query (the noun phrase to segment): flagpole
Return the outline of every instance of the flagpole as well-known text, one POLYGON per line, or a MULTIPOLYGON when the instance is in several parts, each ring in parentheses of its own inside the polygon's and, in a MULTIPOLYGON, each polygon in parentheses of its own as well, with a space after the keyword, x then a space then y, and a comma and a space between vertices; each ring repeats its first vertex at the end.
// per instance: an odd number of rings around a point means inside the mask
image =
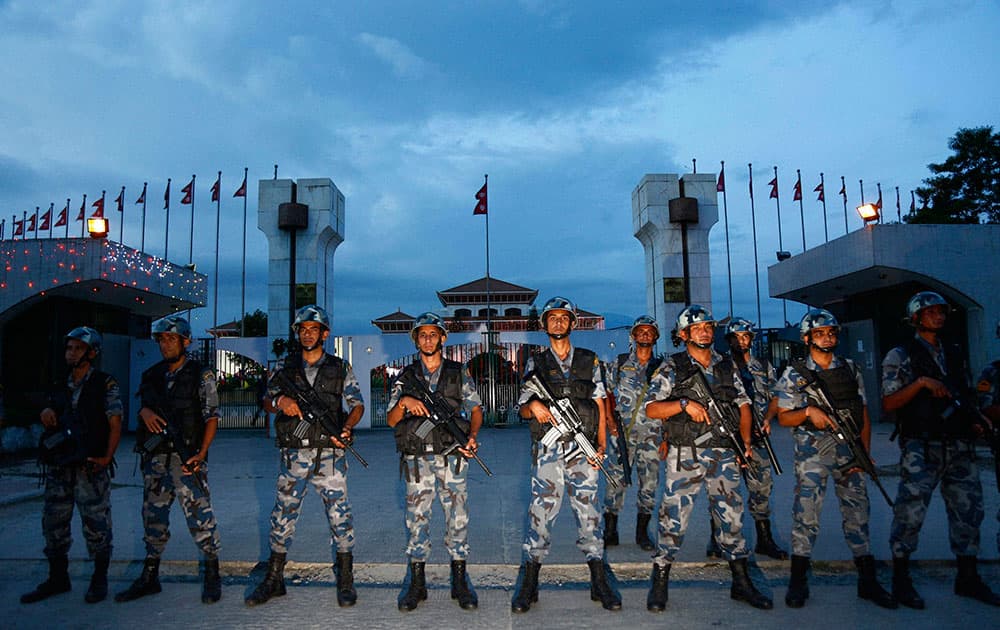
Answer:
POLYGON ((22 215, 22 240, 27 240, 28 226, 26 222, 26 209, 22 215))
POLYGON ((217 206, 216 223, 215 254, 215 274, 213 294, 213 329, 217 327, 218 295, 219 261, 220 216, 221 210, 221 170, 218 171, 216 199, 217 206))
POLYGON ((67 197, 66 204, 66 214, 65 231, 64 238, 68 238, 68 231, 69 221, 68 216, 71 199, 67 197))
POLYGON ((846 181, 844 176, 840 176, 842 183, 841 194, 843 202, 844 218, 845 230, 845 234, 849 233, 848 220, 847 205, 846 181))
MULTIPOLYGON (((490 280, 489 232, 489 212, 487 207, 485 227, 486 255, 486 278, 487 312, 487 347, 486 345, 487 358, 489 361, 489 356, 492 331, 491 326, 491 303, 490 280)), ((484 186, 488 186, 488 174, 484 174, 484 186)), ((490 368, 492 371, 492 361, 489 362, 490 368)))
POLYGON ((165 193, 165 207, 166 213, 165 236, 164 259, 165 261, 169 261, 168 254, 169 230, 170 206, 170 190, 171 178, 168 177, 167 187, 165 193))
POLYGON ((148 182, 144 182, 142 197, 142 205, 141 232, 141 240, 140 251, 145 253, 145 248, 144 244, 145 236, 146 212, 146 202, 147 204, 146 195, 148 182))
POLYGON ((897 219, 897 223, 902 223, 901 216, 900 198, 899 191, 899 187, 897 186, 895 187, 896 197, 897 219))
POLYGON ((36 205, 36 209, 34 214, 33 223, 35 229, 33 230, 35 234, 34 240, 38 240, 38 232, 39 234, 38 225, 38 215, 40 207, 36 205))
POLYGON ((123 244, 123 232, 125 219, 124 218, 124 204, 125 186, 123 185, 119 196, 118 205, 118 209, 121 214, 120 219, 120 231, 119 242, 123 244))
POLYGON ((800 219, 803 253, 806 251, 806 240, 804 222, 804 209, 802 189, 800 169, 796 169, 797 175, 797 186, 800 210, 800 219))
POLYGON ((724 161, 720 161, 721 168, 720 175, 724 209, 724 225, 726 244, 727 274, 728 284, 729 310, 730 317, 734 314, 734 306, 732 281, 731 260, 730 239, 728 223, 727 195, 726 190, 724 172, 724 161))
POLYGON ((50 217, 49 221, 49 239, 52 239, 52 235, 54 220, 54 202, 50 202, 49 217, 50 217))
POLYGON ((760 291, 758 250, 755 215, 755 209, 753 193, 752 163, 748 163, 749 175, 749 185, 753 242, 754 248, 754 265, 755 275, 754 273, 758 325, 762 327, 762 317, 760 291))
POLYGON ((86 207, 87 196, 84 192, 81 208, 80 218, 81 224, 81 238, 85 237, 86 221, 86 207))
POLYGON ((883 216, 882 207, 883 207, 882 194, 880 182, 877 182, 878 200, 877 202, 878 206, 878 223, 882 224, 883 220, 882 214, 883 216))
MULTIPOLYGON (((784 251, 782 233, 782 226, 780 210, 780 195, 778 194, 777 167, 776 164, 773 168, 774 174, 774 181, 775 185, 774 192, 774 197, 776 205, 779 243, 779 251, 784 251)), ((782 328, 787 324, 787 304, 785 299, 782 299, 783 318, 782 323, 782 328)))
POLYGON ((824 175, 821 171, 820 175, 821 177, 821 188, 822 196, 821 200, 823 209, 823 214, 824 222, 823 220, 824 230, 824 241, 825 243, 829 241, 828 229, 827 220, 827 211, 825 197, 825 186, 824 175))
POLYGON ((190 188, 191 186, 190 195, 191 202, 190 221, 189 254, 189 265, 193 263, 193 241, 194 223, 195 201, 195 176, 193 173, 190 188))
MULTIPOLYGON (((243 209, 243 249, 241 271, 241 310, 240 314, 241 320, 241 337, 245 335, 245 317, 246 313, 245 300, 246 278, 246 244, 247 222, 247 196, 245 188, 242 196, 244 200, 243 209)), ((244 167, 244 186, 246 185, 248 173, 248 168, 244 167)))

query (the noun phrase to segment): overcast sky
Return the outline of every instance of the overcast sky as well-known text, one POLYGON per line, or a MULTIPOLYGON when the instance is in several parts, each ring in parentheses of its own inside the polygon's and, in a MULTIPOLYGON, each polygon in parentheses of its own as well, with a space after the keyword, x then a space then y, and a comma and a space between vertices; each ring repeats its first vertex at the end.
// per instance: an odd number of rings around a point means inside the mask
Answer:
MULTIPOLYGON (((208 190, 220 169, 224 176, 219 323, 239 314, 241 201, 232 197, 246 167, 250 169, 248 249, 260 253, 267 243, 256 227, 256 180, 271 177, 275 163, 282 178, 330 177, 347 197, 346 239, 335 255, 335 334, 376 333, 369 321, 399 308, 411 314, 439 307, 434 292, 484 276, 484 219, 472 215, 474 195, 489 172, 492 276, 540 290, 539 302, 559 293, 618 324, 646 311, 642 247, 632 234, 630 194, 645 173, 687 173, 696 157, 699 172, 716 172, 725 159, 736 314, 755 317, 747 164, 753 162, 763 294, 766 298, 766 268, 777 248, 777 223, 767 184, 778 166, 785 250, 802 251, 798 204, 791 201, 796 168, 802 170, 807 247, 823 242, 822 208, 811 191, 825 172, 830 238, 844 234, 839 178, 846 175, 852 230, 861 224, 853 214, 862 178, 869 201, 881 181, 887 215, 895 216, 895 186, 909 207, 909 192, 928 176, 927 164, 945 160, 948 139, 958 128, 999 124, 1000 3, 992 2, 587 2, 579 0, 367 2, 0 1, 0 219, 10 217, 71 198, 71 214, 107 189, 109 217, 121 185, 126 186, 125 243, 139 246, 137 196, 149 181, 146 251, 163 254, 162 196, 167 177, 173 178, 170 259, 187 263, 189 208, 179 205, 179 189, 197 173, 195 263, 213 276, 215 214, 208 190)), ((721 318, 729 310, 722 217, 711 237, 715 313, 721 318)), ((254 255, 248 267, 248 310, 266 308, 265 263, 254 255)), ((779 325, 781 302, 764 299, 764 326, 779 325)), ((211 325, 211 304, 196 316, 195 328, 211 325)))

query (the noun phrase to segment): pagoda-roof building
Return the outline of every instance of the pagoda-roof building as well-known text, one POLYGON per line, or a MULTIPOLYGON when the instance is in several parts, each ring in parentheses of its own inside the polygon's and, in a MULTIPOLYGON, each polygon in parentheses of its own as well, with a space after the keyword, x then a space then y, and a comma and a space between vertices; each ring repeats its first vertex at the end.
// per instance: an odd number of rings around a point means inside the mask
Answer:
MULTIPOLYGON (((539 330, 538 308, 534 304, 538 294, 537 290, 521 286, 495 278, 489 278, 484 277, 436 293, 443 308, 434 311, 443 317, 450 332, 486 331, 487 320, 493 332, 539 330)), ((371 321, 384 334, 396 334, 409 333, 416 317, 398 310, 371 321)), ((604 317, 578 307, 577 314, 577 330, 604 330, 604 317)))

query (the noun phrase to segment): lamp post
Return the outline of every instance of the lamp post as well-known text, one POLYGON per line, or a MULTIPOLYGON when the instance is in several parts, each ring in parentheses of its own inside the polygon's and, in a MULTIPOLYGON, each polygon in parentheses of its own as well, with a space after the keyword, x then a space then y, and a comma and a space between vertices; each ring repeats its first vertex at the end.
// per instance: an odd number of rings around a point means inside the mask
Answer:
POLYGON ((92 217, 87 219, 87 229, 91 238, 96 239, 102 239, 107 237, 109 229, 109 222, 106 218, 100 217, 92 217))
POLYGON ((856 211, 866 226, 879 220, 880 214, 878 207, 872 203, 865 203, 856 207, 856 211))

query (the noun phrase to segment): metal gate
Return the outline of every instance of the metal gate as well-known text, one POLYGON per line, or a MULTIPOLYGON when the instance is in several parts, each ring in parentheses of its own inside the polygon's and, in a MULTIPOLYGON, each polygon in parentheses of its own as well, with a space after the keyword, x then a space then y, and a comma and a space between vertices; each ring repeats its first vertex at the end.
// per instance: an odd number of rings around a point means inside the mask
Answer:
POLYGON ((267 426, 267 415, 264 411, 261 402, 266 386, 267 372, 264 366, 245 356, 226 351, 208 353, 214 358, 220 403, 218 411, 220 429, 254 429, 265 430, 267 426))
MULTIPOLYGON (((492 343, 488 353, 484 342, 444 346, 443 353, 445 357, 467 365, 483 403, 485 426, 502 426, 521 422, 517 413, 517 400, 520 388, 520 380, 525 360, 535 346, 517 343, 492 343)), ((387 427, 386 419, 393 380, 405 367, 417 359, 417 353, 412 353, 377 367, 371 371, 371 427, 387 427)))

